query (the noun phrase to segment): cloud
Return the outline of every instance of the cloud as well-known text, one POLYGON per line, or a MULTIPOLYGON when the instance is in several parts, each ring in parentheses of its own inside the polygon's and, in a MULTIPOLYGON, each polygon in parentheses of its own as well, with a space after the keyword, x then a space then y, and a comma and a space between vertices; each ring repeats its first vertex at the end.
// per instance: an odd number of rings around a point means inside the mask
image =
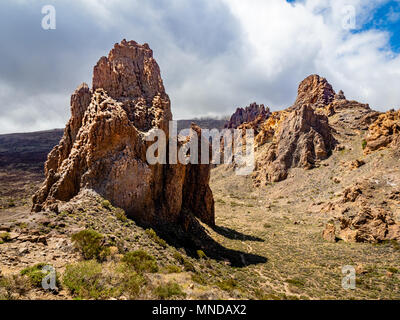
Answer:
POLYGON ((237 107, 256 101, 277 109, 289 106, 295 100, 298 83, 309 74, 317 73, 327 78, 337 90, 343 89, 348 98, 370 103, 376 109, 385 110, 399 105, 400 93, 391 86, 400 80, 400 57, 390 50, 390 33, 378 30, 364 30, 363 26, 374 18, 375 10, 389 1, 385 0, 307 0, 290 3, 280 0, 254 0, 250 3, 239 0, 173 0, 129 1, 117 0, 41 1, 5 0, 0 3, 0 28, 9 32, 2 32, 0 38, 3 44, 0 50, 0 98, 2 102, 0 109, 0 133, 63 127, 69 116, 69 98, 74 89, 83 81, 91 83, 92 68, 100 57, 107 54, 114 44, 124 38, 149 43, 160 66, 166 89, 171 98, 174 119, 191 118, 198 116, 230 114, 237 107), (57 29, 46 31, 41 28, 41 6, 52 3, 57 11, 57 29), (357 14, 356 30, 343 29, 344 14, 343 7, 353 5, 357 14))

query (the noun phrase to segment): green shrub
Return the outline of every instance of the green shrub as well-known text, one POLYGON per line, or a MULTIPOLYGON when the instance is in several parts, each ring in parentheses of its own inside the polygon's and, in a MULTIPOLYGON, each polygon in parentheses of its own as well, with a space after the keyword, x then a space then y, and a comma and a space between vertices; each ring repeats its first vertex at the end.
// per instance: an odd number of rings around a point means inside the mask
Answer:
POLYGON ((397 268, 393 267, 389 267, 387 270, 392 273, 395 274, 399 272, 399 270, 397 268))
MULTIPOLYGON (((48 272, 43 272, 42 269, 46 266, 51 266, 50 264, 44 263, 40 263, 30 267, 28 267, 24 269, 19 274, 24 275, 28 277, 32 286, 39 288, 42 288, 42 282, 45 277, 50 273, 48 272)), ((57 273, 56 274, 56 285, 58 286, 60 285, 59 280, 57 273)))
POLYGON ((227 279, 229 280, 225 280, 217 282, 216 285, 221 289, 225 291, 233 291, 233 290, 238 288, 238 282, 233 279, 227 279))
POLYGON ((196 272, 196 270, 194 266, 189 260, 185 259, 184 262, 184 270, 188 272, 196 272))
POLYGON ((10 234, 7 232, 3 232, 1 233, 0 234, 0 244, 2 244, 10 240, 10 234))
POLYGON ((205 286, 203 285, 207 285, 207 281, 201 274, 195 273, 194 275, 193 273, 191 277, 192 281, 193 281, 199 284, 205 286))
POLYGON ((67 265, 63 278, 63 283, 71 292, 74 295, 81 299, 104 299, 109 297, 110 293, 108 289, 106 289, 104 281, 102 274, 102 267, 99 263, 94 260, 89 261, 85 261, 72 265, 67 265))
POLYGON ((168 247, 166 241, 160 238, 153 229, 150 228, 145 231, 146 234, 155 242, 164 248, 168 247))
POLYGON ((173 254, 174 259, 176 259, 180 264, 184 266, 184 270, 188 272, 196 272, 196 270, 194 266, 189 260, 184 257, 177 251, 173 254))
POLYGON ((93 299, 100 300, 120 297, 122 294, 130 299, 135 299, 139 294, 142 287, 146 282, 143 276, 131 270, 127 269, 125 265, 119 265, 110 272, 106 270, 104 270, 102 264, 95 260, 81 262, 67 266, 63 278, 63 284, 73 295, 75 299, 93 299))
POLYGON ((305 281, 301 279, 297 278, 293 278, 295 279, 290 279, 286 280, 286 282, 297 287, 304 287, 305 283, 305 281))
POLYGON ((254 294, 258 300, 282 300, 283 298, 284 297, 275 294, 267 293, 266 293, 260 289, 255 289, 254 294))
POLYGON ((128 219, 124 210, 119 208, 117 210, 116 208, 115 214, 116 218, 122 222, 127 222, 128 220, 128 219))
POLYGON ((166 271, 169 273, 180 273, 182 271, 181 268, 175 265, 167 265, 166 267, 166 271))
POLYGON ((141 273, 147 272, 151 273, 155 273, 158 271, 158 267, 155 258, 148 254, 144 251, 143 250, 139 250, 137 251, 129 252, 125 254, 122 260, 124 262, 130 267, 134 269, 136 272, 141 273))
POLYGON ((230 207, 238 207, 242 205, 234 201, 231 201, 230 205, 232 206, 230 207))
POLYGON ((362 142, 362 149, 365 149, 367 146, 367 141, 364 139, 362 142))
POLYGON ((197 250, 197 255, 200 259, 204 259, 207 258, 206 254, 201 250, 197 250))
POLYGON ((103 200, 101 203, 102 206, 107 209, 111 209, 112 205, 111 205, 110 201, 106 200, 103 200))
POLYGON ((185 260, 183 256, 177 251, 175 251, 173 255, 173 258, 178 262, 183 265, 184 264, 184 260, 185 260))
POLYGON ((167 284, 161 285, 155 289, 154 293, 156 294, 158 298, 162 299, 166 299, 170 298, 174 296, 181 296, 185 297, 186 295, 178 284, 174 282, 168 282, 167 284))
POLYGON ((77 233, 72 236, 72 241, 74 242, 74 246, 80 251, 83 256, 85 260, 97 259, 99 260, 104 259, 104 257, 107 253, 107 249, 103 245, 103 235, 95 231, 90 229, 86 229, 77 233))
POLYGON ((21 297, 30 291, 32 287, 32 285, 28 277, 22 276, 18 274, 15 274, 10 276, 4 276, 0 277, 0 300, 10 300, 21 299, 21 297))
POLYGON ((139 294, 141 289, 146 282, 142 275, 132 272, 130 273, 126 273, 124 277, 124 281, 121 290, 122 293, 129 296, 129 299, 136 299, 139 294))

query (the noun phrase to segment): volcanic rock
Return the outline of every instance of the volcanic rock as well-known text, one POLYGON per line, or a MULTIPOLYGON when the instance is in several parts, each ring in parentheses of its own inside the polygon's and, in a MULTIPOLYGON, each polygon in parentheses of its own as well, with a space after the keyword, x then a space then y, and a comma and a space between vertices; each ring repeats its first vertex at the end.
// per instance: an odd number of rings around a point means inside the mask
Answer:
POLYGON ((244 108, 238 108, 234 114, 233 114, 228 122, 225 127, 229 129, 236 129, 241 125, 245 123, 249 123, 254 121, 257 119, 258 122, 262 122, 266 120, 269 116, 270 112, 269 108, 265 108, 264 104, 259 105, 255 103, 251 103, 248 107, 244 108))
POLYGON ((33 197, 33 211, 57 209, 59 202, 67 202, 84 190, 93 190, 116 206, 123 209, 139 223, 154 226, 169 224, 184 224, 191 212, 210 225, 214 225, 214 200, 209 186, 210 166, 193 164, 148 164, 145 152, 152 143, 145 139, 156 129, 163 129, 168 142, 169 135, 169 122, 172 118, 169 97, 165 92, 158 65, 153 57, 153 53, 147 44, 140 45, 133 41, 123 40, 120 44, 116 44, 107 57, 102 57, 94 68, 93 81, 93 89, 89 90, 88 85, 81 85, 71 97, 71 118, 66 127, 62 140, 49 155, 45 168, 46 179, 42 187, 33 197))
POLYGON ((366 140, 367 144, 365 149, 365 153, 369 153, 382 148, 391 147, 397 150, 400 146, 400 110, 396 111, 393 110, 386 113, 380 115, 376 121, 369 127, 368 135, 366 140))
MULTIPOLYGON (((330 210, 339 213, 336 220, 339 224, 335 229, 336 237, 347 242, 363 242, 376 243, 391 240, 400 240, 400 224, 394 220, 393 205, 387 201, 377 201, 373 196, 380 192, 376 190, 377 187, 368 180, 364 180, 347 187, 343 192, 343 197, 335 203, 330 203, 330 210)), ((332 224, 328 223, 323 235, 326 240, 333 231, 332 224)), ((387 199, 395 200, 389 196, 387 199)))
POLYGON ((258 172, 254 178, 268 181, 273 182, 281 181, 287 178, 289 169, 297 167, 308 169, 314 168, 318 161, 326 159, 333 148, 335 144, 335 140, 332 136, 327 117, 316 113, 312 107, 308 105, 301 105, 293 109, 281 123, 274 135, 273 141, 268 147, 265 153, 258 156, 257 168, 258 172))
POLYGON ((328 223, 330 224, 327 224, 325 229, 324 230, 322 235, 323 239, 329 242, 334 243, 336 242, 336 228, 334 224, 328 223))
POLYGON ((363 206, 354 217, 346 217, 344 216, 340 218, 341 227, 339 237, 345 241, 350 242, 366 242, 375 243, 390 240, 400 240, 400 225, 395 222, 390 214, 381 208, 371 208, 367 206, 363 206))
POLYGON ((325 78, 323 78, 318 75, 311 75, 300 83, 298 90, 298 95, 296 100, 294 104, 296 106, 308 104, 317 106, 321 106, 327 105, 333 101, 335 97, 335 92, 332 87, 325 78))

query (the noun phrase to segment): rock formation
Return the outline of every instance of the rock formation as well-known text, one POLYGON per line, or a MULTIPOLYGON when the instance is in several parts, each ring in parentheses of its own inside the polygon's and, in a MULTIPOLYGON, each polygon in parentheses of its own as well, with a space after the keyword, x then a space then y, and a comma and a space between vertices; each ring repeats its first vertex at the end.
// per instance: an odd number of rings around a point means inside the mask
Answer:
POLYGON ((367 205, 363 205, 354 216, 350 216, 348 217, 344 216, 340 218, 340 229, 339 238, 347 242, 365 242, 376 243, 384 241, 393 240, 400 241, 400 225, 394 221, 393 216, 381 208, 371 207, 367 205))
POLYGON ((323 78, 317 75, 311 75, 300 83, 298 90, 298 95, 296 100, 294 104, 296 106, 308 104, 318 106, 325 106, 329 104, 334 100, 335 96, 335 92, 332 87, 325 78, 323 78))
POLYGON ((256 177, 262 180, 265 176, 266 181, 275 182, 281 181, 287 178, 289 168, 299 167, 309 169, 314 168, 317 161, 326 159, 333 148, 335 143, 329 126, 327 117, 316 113, 309 105, 303 105, 295 108, 281 124, 275 133, 272 144, 269 145, 265 153, 259 158, 256 177))
POLYGON ((400 240, 400 224, 394 220, 393 205, 398 203, 400 191, 393 191, 387 196, 385 201, 380 201, 374 197, 383 190, 376 190, 381 187, 368 180, 364 180, 348 187, 344 189, 341 199, 333 203, 328 204, 329 211, 337 212, 336 220, 338 224, 336 227, 334 223, 328 223, 323 234, 324 239, 331 242, 334 234, 336 238, 349 242, 363 242, 376 243, 391 240, 400 240))
POLYGON ((400 110, 396 111, 393 110, 386 113, 380 115, 376 121, 369 127, 368 135, 366 141, 367 143, 365 151, 367 153, 383 148, 392 146, 394 149, 398 149, 400 146, 400 110))
MULTIPOLYGON (((146 159, 147 148, 155 142, 146 142, 146 138, 153 129, 161 128, 169 139, 168 123, 172 118, 169 97, 165 92, 158 65, 153 57, 153 53, 147 44, 140 45, 135 42, 123 40, 120 44, 116 44, 107 57, 102 57, 94 68, 93 81, 93 90, 83 83, 71 97, 71 118, 66 127, 62 140, 49 155, 45 167, 46 181, 33 198, 33 210, 38 211, 48 209, 57 210, 58 203, 68 201, 84 189, 91 189, 124 210, 138 222, 146 225, 185 224, 188 216, 192 213, 208 224, 214 225, 214 201, 209 185, 210 168, 208 165, 158 164, 150 165, 146 159)), ((200 128, 193 128, 199 132, 200 128)))
POLYGON ((225 127, 229 129, 236 129, 241 125, 245 123, 249 123, 254 121, 257 119, 260 123, 260 121, 264 121, 269 117, 270 113, 269 108, 265 108, 264 104, 259 105, 254 102, 245 108, 238 108, 234 114, 233 114, 228 122, 225 127))
POLYGON ((335 94, 330 84, 323 78, 313 75, 301 82, 298 92, 298 96, 294 105, 288 109, 272 115, 261 127, 257 132, 256 141, 258 147, 267 144, 257 156, 256 171, 253 176, 255 180, 256 185, 267 182, 276 182, 281 181, 287 178, 289 169, 297 167, 308 169, 314 168, 318 161, 326 159, 329 155, 335 144, 327 116, 316 111, 320 107, 325 107, 333 101, 335 94))

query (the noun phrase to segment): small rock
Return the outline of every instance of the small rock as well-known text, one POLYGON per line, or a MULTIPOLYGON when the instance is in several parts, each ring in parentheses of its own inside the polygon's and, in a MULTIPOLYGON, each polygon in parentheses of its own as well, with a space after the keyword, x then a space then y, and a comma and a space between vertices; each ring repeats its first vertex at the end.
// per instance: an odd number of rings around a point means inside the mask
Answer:
POLYGON ((324 240, 329 241, 327 242, 335 243, 336 241, 336 228, 334 224, 330 223, 328 223, 325 228, 322 235, 324 240))
POLYGON ((29 249, 26 247, 22 247, 18 250, 18 254, 21 256, 25 255, 25 254, 29 253, 29 249))

